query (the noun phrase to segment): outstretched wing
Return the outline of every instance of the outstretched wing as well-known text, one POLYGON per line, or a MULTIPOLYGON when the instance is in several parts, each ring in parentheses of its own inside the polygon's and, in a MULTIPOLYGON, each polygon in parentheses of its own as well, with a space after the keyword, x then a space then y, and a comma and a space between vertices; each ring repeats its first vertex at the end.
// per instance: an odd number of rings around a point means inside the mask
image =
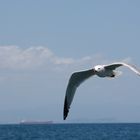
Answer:
POLYGON ((115 70, 116 68, 121 66, 125 66, 132 70, 133 71, 138 75, 140 76, 140 70, 139 70, 133 65, 128 64, 123 62, 119 62, 117 63, 113 63, 109 65, 105 65, 105 69, 115 70))
POLYGON ((119 67, 124 65, 121 63, 113 63, 111 64, 103 66, 106 67, 104 68, 110 70, 114 70, 119 67))
POLYGON ((78 72, 73 73, 70 78, 69 81, 66 91, 65 99, 64 104, 64 109, 63 116, 64 120, 65 120, 68 114, 70 107, 71 104, 75 93, 78 86, 83 82, 90 77, 95 74, 94 71, 94 69, 91 69, 89 70, 78 72))

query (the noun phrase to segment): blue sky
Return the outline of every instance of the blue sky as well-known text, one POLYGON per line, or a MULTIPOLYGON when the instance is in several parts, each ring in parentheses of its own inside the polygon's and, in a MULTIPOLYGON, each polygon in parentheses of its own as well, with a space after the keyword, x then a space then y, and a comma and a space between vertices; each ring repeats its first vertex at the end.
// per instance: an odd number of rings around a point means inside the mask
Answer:
MULTIPOLYGON (((0 2, 0 73, 0 123, 18 122, 21 120, 54 120, 58 122, 62 122, 62 115, 65 92, 68 80, 72 72, 93 67, 96 64, 110 63, 116 61, 124 61, 136 64, 139 68, 140 66, 139 58, 140 47, 140 8, 139 10, 140 1, 120 0, 117 1, 113 0, 94 0, 73 0, 69 1, 63 0, 51 0, 53 1, 45 0, 36 1, 34 0, 23 0, 25 1, 14 0, 10 1, 6 0, 0 2)), ((91 78, 79 87, 77 91, 69 114, 68 121, 81 121, 100 122, 104 121, 125 122, 140 122, 140 111, 139 113, 140 103, 139 101, 140 97, 140 92, 139 85, 140 79, 134 74, 126 68, 120 68, 124 73, 122 76, 114 80, 102 79, 95 77, 91 78)))

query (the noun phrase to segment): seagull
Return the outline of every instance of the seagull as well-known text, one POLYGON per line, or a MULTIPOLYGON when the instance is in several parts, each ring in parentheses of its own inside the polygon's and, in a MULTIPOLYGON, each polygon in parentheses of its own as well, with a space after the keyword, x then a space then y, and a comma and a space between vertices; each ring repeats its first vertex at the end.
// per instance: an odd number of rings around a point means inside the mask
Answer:
POLYGON ((117 62, 107 65, 97 65, 95 66, 91 69, 83 71, 76 72, 72 74, 69 80, 68 85, 66 91, 65 99, 64 102, 63 119, 65 120, 67 117, 69 112, 70 106, 74 97, 77 87, 83 82, 89 78, 94 75, 96 75, 103 78, 106 77, 114 78, 119 75, 119 72, 117 71, 115 71, 115 69, 121 66, 125 66, 127 67, 134 72, 139 76, 140 76, 140 70, 138 70, 135 66, 122 62, 117 62))

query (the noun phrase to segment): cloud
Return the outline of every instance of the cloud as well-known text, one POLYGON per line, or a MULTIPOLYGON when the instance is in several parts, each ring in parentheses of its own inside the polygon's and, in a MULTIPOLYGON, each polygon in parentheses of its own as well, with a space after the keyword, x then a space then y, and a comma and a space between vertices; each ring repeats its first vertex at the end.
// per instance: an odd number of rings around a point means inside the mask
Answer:
MULTIPOLYGON (((64 57, 60 57, 55 54, 48 48, 44 46, 36 46, 25 48, 26 47, 12 46, 0 46, 0 70, 42 70, 40 69, 49 70, 62 70, 65 68, 71 68, 71 70, 77 70, 80 68, 85 68, 100 63, 109 63, 110 61, 106 60, 108 59, 103 58, 103 55, 97 54, 92 55, 94 56, 85 56, 81 58, 77 59, 64 57)), ((123 60, 126 61, 131 61, 131 58, 127 58, 123 60)))
POLYGON ((74 60, 70 58, 60 58, 56 56, 53 52, 46 47, 41 46, 25 48, 20 47, 16 46, 0 46, 0 69, 32 69, 37 68, 42 66, 46 67, 52 65, 65 65, 70 64, 74 62, 74 60))
POLYGON ((92 57, 91 56, 87 56, 79 59, 69 58, 60 57, 53 53, 49 48, 42 46, 29 47, 27 48, 16 46, 0 46, 0 70, 4 69, 17 70, 26 70, 43 68, 48 69, 60 69, 63 67, 65 67, 73 65, 78 66, 76 65, 81 65, 95 62, 96 59, 96 62, 101 59, 101 57, 100 55, 96 55, 92 57))
POLYGON ((132 63, 132 58, 130 57, 128 57, 122 60, 122 61, 126 63, 132 63))

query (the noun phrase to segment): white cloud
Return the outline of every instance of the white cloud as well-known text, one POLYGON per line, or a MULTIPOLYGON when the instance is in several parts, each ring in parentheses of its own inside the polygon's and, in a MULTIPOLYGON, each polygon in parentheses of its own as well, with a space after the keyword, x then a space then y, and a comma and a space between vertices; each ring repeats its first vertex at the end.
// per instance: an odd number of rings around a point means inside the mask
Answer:
MULTIPOLYGON (((46 70, 47 69, 57 69, 61 70, 68 67, 74 69, 72 70, 76 70, 80 68, 88 67, 94 65, 98 63, 107 63, 110 62, 105 60, 107 59, 103 59, 103 56, 101 55, 86 56, 82 58, 76 59, 72 58, 68 58, 60 57, 55 54, 49 49, 47 47, 41 46, 30 47, 26 48, 17 46, 0 46, 0 70, 4 69, 11 70, 32 70, 41 69, 41 68, 46 70)), ((131 59, 129 58, 125 61, 130 61, 131 59)))
POLYGON ((132 63, 132 58, 130 57, 126 57, 128 58, 123 59, 123 62, 130 63, 132 63))
POLYGON ((46 47, 41 46, 25 48, 20 47, 16 46, 0 46, 0 69, 32 69, 37 68, 41 66, 48 67, 51 65, 61 65, 59 64, 65 65, 73 63, 75 61, 71 58, 62 58, 58 57, 50 50, 46 47))
POLYGON ((43 67, 45 69, 63 69, 63 67, 65 67, 73 65, 76 67, 82 65, 86 65, 90 63, 91 64, 95 64, 95 62, 99 62, 97 61, 102 59, 100 55, 91 56, 87 56, 79 59, 69 58, 60 57, 55 54, 49 49, 46 47, 42 46, 38 46, 25 48, 17 46, 0 46, 0 69, 20 70, 27 70, 34 69, 38 69, 43 67))

